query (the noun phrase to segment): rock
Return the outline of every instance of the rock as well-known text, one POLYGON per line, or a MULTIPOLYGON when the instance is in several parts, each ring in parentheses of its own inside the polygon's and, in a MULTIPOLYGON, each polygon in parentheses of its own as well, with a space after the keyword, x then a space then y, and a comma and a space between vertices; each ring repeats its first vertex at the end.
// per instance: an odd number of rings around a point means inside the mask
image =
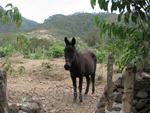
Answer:
POLYGON ((123 88, 123 79, 124 78, 120 77, 114 82, 116 83, 114 83, 117 88, 123 88))
POLYGON ((146 108, 144 108, 144 109, 139 112, 141 113, 150 113, 150 107, 146 108))
POLYGON ((136 107, 136 109, 139 110, 143 108, 147 103, 148 101, 148 99, 141 99, 137 102, 136 107))
POLYGON ((134 113, 138 113, 138 112, 135 107, 133 107, 132 112, 134 113))
POLYGON ((145 91, 139 91, 136 96, 136 97, 140 98, 144 98, 143 99, 148 97, 148 93, 145 91))
POLYGON ((34 113, 40 113, 41 108, 39 104, 36 102, 25 102, 27 103, 23 103, 22 107, 23 106, 24 109, 26 107, 27 108, 33 112, 34 113))
POLYGON ((138 102, 137 98, 136 100, 135 98, 133 101, 133 106, 137 106, 136 105, 138 102))
POLYGON ((115 92, 114 95, 114 101, 118 103, 122 103, 122 94, 117 92, 115 92))

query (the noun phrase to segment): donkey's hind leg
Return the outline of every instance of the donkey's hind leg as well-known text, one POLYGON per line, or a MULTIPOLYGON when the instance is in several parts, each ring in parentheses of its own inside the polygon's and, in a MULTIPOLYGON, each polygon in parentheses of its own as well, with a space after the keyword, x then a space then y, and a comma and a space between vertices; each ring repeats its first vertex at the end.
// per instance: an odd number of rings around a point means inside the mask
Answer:
POLYGON ((89 91, 90 79, 90 77, 88 76, 86 76, 87 85, 86 88, 85 93, 86 95, 89 91))
POLYGON ((92 94, 94 94, 95 90, 95 73, 91 75, 92 87, 92 94))

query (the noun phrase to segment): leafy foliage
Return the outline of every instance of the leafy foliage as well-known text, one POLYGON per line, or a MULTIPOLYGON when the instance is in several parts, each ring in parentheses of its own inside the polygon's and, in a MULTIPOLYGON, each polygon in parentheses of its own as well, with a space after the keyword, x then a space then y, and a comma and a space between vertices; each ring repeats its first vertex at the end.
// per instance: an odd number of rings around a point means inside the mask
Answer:
MULTIPOLYGON (((113 15, 106 13, 98 13, 100 14, 92 13, 74 13, 76 14, 69 15, 65 16, 67 15, 59 15, 61 14, 51 16, 47 19, 44 22, 41 26, 41 28, 46 28, 51 32, 53 36, 59 38, 60 40, 63 36, 63 39, 65 36, 72 37, 72 36, 76 37, 80 37, 85 39, 87 38, 87 34, 98 31, 98 29, 95 25, 94 18, 92 17, 98 15, 103 21, 105 17, 106 18, 113 18, 114 15, 113 15)), ((97 36, 98 38, 98 35, 97 36)))
POLYGON ((2 65, 3 69, 9 74, 11 75, 14 71, 14 69, 11 62, 7 57, 5 61, 2 65))
POLYGON ((19 66, 18 69, 19 75, 22 76, 23 76, 23 75, 25 72, 25 67, 23 66, 19 66))
POLYGON ((64 54, 64 47, 58 43, 52 43, 54 44, 50 45, 46 53, 49 58, 55 58, 62 57, 64 54))
MULTIPOLYGON (((148 0, 138 0, 134 1, 120 0, 115 1, 113 0, 112 1, 108 0, 98 0, 99 5, 102 10, 108 11, 108 3, 112 2, 111 3, 111 12, 118 10, 119 10, 118 21, 122 22, 120 23, 116 22, 110 22, 106 21, 106 22, 101 21, 97 16, 95 19, 97 25, 100 29, 101 36, 105 37, 104 36, 104 35, 110 37, 105 41, 107 42, 109 46, 108 47, 109 51, 113 52, 116 57, 116 63, 122 68, 128 64, 141 67, 143 66, 145 58, 148 57, 149 53, 150 41, 149 36, 150 38, 150 29, 149 31, 150 25, 149 21, 150 17, 150 1, 148 0)), ((91 0, 93 4, 90 5, 94 6, 96 2, 95 0, 91 0)))
POLYGON ((15 23, 18 28, 21 24, 22 22, 22 20, 21 15, 17 7, 15 7, 10 3, 8 4, 7 4, 5 8, 7 8, 7 10, 6 10, 1 7, 0 10, 0 15, 1 21, 5 24, 9 22, 15 23))
POLYGON ((0 55, 1 57, 10 56, 15 50, 14 46, 11 44, 7 44, 9 45, 1 46, 0 49, 0 55))
POLYGON ((28 56, 30 52, 31 49, 30 48, 31 44, 28 38, 26 38, 28 37, 23 34, 19 34, 17 37, 17 41, 16 48, 18 51, 26 56, 28 56))

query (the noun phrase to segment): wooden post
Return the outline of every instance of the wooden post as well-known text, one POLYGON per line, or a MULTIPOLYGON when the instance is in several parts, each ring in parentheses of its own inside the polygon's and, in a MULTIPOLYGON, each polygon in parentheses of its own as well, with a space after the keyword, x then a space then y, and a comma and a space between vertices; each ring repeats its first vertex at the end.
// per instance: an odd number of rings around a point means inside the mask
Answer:
POLYGON ((110 54, 108 57, 107 70, 107 110, 110 111, 111 111, 113 103, 113 86, 112 88, 113 84, 112 80, 113 76, 113 63, 114 61, 113 54, 110 54))
POLYGON ((134 87, 135 75, 134 68, 133 67, 129 67, 129 65, 126 69, 124 75, 123 73, 124 85, 124 92, 122 100, 122 112, 125 113, 131 113, 132 112, 132 108, 134 93, 134 87))
POLYGON ((8 113, 9 109, 8 107, 7 94, 7 79, 6 72, 1 70, 0 71, 0 113, 8 113))

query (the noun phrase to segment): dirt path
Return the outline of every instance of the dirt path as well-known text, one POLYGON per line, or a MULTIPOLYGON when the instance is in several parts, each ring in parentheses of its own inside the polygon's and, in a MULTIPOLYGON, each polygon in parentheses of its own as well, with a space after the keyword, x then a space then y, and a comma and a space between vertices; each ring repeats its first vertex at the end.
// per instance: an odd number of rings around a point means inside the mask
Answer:
MULTIPOLYGON (((8 75, 8 97, 10 102, 15 103, 19 103, 34 97, 39 98, 44 108, 47 113, 93 113, 96 108, 96 103, 100 96, 103 91, 104 84, 100 84, 96 78, 96 90, 95 94, 91 95, 91 86, 89 92, 88 96, 83 96, 83 103, 76 102, 73 102, 73 97, 72 84, 69 73, 63 69, 63 63, 64 65, 63 59, 55 59, 51 61, 47 60, 34 60, 24 59, 20 57, 14 57, 10 59, 14 68, 17 69, 17 67, 21 65, 25 67, 25 72, 23 76, 20 76, 16 71, 16 73, 12 75, 8 75)), ((84 80, 83 89, 83 94, 85 90, 85 78, 84 80)))

